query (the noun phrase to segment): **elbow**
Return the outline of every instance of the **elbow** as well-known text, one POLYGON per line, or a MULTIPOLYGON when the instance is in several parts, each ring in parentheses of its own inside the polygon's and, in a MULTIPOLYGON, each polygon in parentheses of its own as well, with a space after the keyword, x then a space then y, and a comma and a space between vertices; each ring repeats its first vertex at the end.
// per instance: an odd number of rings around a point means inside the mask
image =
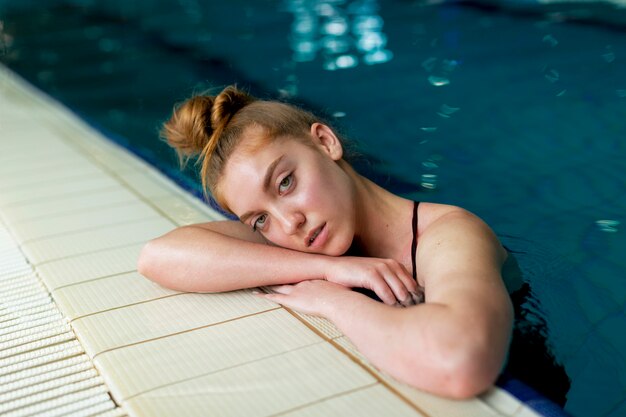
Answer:
POLYGON ((457 400, 463 400, 472 398, 488 390, 496 380, 500 372, 502 361, 498 357, 498 353, 488 348, 472 348, 467 345, 460 344, 453 348, 442 349, 428 360, 428 369, 416 369, 419 365, 415 364, 410 371, 410 376, 406 382, 416 387, 440 396, 457 400))
POLYGON ((445 396, 453 399, 462 400, 472 398, 484 392, 490 388, 497 378, 498 372, 491 372, 485 369, 477 369, 476 365, 473 364, 469 366, 461 367, 454 372, 446 389, 445 396))
POLYGON ((157 263, 158 256, 155 255, 156 250, 155 245, 155 241, 153 240, 146 243, 141 250, 139 256, 137 260, 137 272, 145 277, 150 279, 156 281, 155 271, 158 270, 157 263))
POLYGON ((486 346, 476 347, 473 349, 463 349, 456 352, 456 358, 451 361, 451 365, 444 371, 447 375, 447 383, 443 387, 445 396, 455 399, 468 399, 476 396, 486 391, 493 385, 499 374, 501 368, 502 362, 497 352, 486 346))
POLYGON ((150 266, 151 262, 150 261, 151 251, 150 247, 151 241, 150 241, 144 245, 140 252, 139 256, 137 260, 137 272, 142 275, 146 277, 150 276, 150 266))

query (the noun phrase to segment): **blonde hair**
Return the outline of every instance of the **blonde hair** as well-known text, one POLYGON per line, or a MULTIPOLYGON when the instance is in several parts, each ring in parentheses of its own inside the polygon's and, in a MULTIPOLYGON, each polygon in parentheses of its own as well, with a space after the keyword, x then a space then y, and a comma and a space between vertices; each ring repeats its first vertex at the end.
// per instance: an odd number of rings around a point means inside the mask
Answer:
POLYGON ((259 100, 234 86, 228 86, 216 96, 200 94, 176 105, 169 120, 163 124, 161 135, 177 152, 182 168, 193 157, 198 157, 197 164, 201 164, 200 175, 205 196, 212 194, 224 209, 229 210, 216 194, 217 185, 228 159, 245 134, 250 132, 249 127, 261 128, 264 141, 269 141, 282 137, 304 138, 308 136, 312 124, 321 120, 309 112, 294 106, 280 102, 259 100))

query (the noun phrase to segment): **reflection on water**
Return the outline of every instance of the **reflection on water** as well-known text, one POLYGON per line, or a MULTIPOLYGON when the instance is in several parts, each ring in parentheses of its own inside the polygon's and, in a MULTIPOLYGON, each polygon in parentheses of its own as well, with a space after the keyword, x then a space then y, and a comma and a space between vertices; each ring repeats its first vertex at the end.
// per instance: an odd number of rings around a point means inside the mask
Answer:
POLYGON ((286 10, 294 14, 294 20, 291 27, 290 42, 293 53, 292 60, 296 62, 304 62, 313 61, 318 55, 322 57, 324 70, 332 70, 356 67, 360 62, 369 65, 384 63, 392 59, 393 53, 386 48, 387 38, 383 31, 383 20, 378 14, 379 6, 377 0, 286 0, 286 10))
POLYGON ((3 56, 7 54, 8 49, 11 45, 13 39, 12 38, 9 34, 4 31, 4 23, 1 19, 0 22, 0 56, 3 56))

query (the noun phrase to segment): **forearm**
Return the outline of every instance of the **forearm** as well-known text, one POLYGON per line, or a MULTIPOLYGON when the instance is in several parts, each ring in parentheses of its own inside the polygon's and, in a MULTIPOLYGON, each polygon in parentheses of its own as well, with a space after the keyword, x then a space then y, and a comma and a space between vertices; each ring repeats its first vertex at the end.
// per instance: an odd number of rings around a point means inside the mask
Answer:
POLYGON ((461 319, 457 312, 442 304, 428 303, 408 308, 393 308, 372 300, 360 294, 352 292, 344 294, 330 305, 325 316, 335 324, 375 366, 399 380, 421 389, 440 395, 457 398, 463 398, 474 395, 489 386, 497 375, 503 356, 501 343, 490 338, 490 330, 478 323, 470 323, 461 319))
POLYGON ((228 236, 214 231, 193 227, 186 227, 177 229, 162 237, 149 242, 141 252, 138 267, 140 273, 166 287, 184 291, 201 292, 219 292, 259 286, 292 283, 308 279, 321 278, 324 256, 304 253, 258 243, 251 242, 228 236))

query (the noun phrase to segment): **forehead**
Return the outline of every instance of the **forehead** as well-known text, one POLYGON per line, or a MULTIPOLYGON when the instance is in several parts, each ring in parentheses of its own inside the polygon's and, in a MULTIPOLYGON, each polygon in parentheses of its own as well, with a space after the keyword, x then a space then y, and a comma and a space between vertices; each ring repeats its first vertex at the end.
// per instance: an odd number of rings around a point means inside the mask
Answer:
POLYGON ((266 140, 261 139, 262 143, 258 143, 259 139, 245 138, 235 149, 226 163, 221 177, 218 183, 217 192, 219 200, 236 215, 240 215, 251 207, 263 197, 264 193, 263 187, 265 176, 269 166, 277 159, 283 156, 279 165, 280 167, 290 159, 287 154, 299 146, 305 146, 295 139, 281 138, 266 140))

